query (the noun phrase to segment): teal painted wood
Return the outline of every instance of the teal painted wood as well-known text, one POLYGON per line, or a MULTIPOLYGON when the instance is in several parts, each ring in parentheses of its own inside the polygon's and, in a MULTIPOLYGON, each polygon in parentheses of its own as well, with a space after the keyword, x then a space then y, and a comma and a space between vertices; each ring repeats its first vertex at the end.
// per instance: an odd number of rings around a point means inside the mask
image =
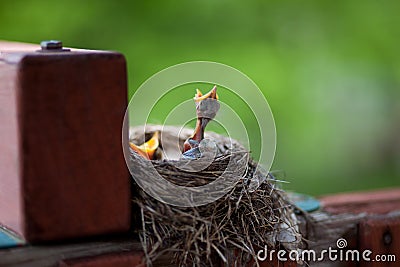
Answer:
POLYGON ((0 226, 0 249, 14 247, 24 245, 25 243, 23 240, 10 231, 5 228, 0 226))
POLYGON ((299 208, 304 211, 310 212, 318 210, 320 207, 320 201, 311 196, 303 194, 297 193, 289 193, 289 197, 294 204, 299 208))

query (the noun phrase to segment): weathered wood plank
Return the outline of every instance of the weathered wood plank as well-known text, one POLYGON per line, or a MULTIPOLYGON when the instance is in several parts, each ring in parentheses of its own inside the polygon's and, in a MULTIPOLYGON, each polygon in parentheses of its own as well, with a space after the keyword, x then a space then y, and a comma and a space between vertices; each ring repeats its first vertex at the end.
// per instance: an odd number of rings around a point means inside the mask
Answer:
POLYGON ((359 249, 362 250, 369 249, 375 254, 384 255, 390 255, 396 253, 397 261, 388 261, 387 256, 382 257, 379 259, 384 261, 379 263, 378 261, 360 264, 360 266, 382 266, 383 263, 388 267, 394 266, 399 266, 400 256, 400 211, 399 216, 395 216, 391 217, 385 216, 383 219, 382 216, 378 217, 373 217, 366 220, 360 223, 358 240, 359 244, 359 249))
POLYGON ((344 193, 321 197, 320 200, 323 206, 325 211, 333 214, 348 213, 359 213, 364 212, 376 214, 385 214, 397 209, 400 209, 400 188, 395 188, 391 189, 384 189, 367 192, 360 192, 344 193))
MULTIPOLYGON (((322 210, 308 214, 314 222, 310 224, 305 224, 304 216, 299 215, 303 235, 308 240, 308 249, 313 249, 318 253, 330 246, 336 249, 336 243, 339 238, 344 238, 347 242, 346 249, 359 249, 360 251, 368 247, 376 253, 397 254, 399 258, 400 239, 399 226, 396 224, 394 229, 391 229, 391 238, 388 245, 381 246, 381 242, 388 231, 390 222, 400 222, 400 207, 386 214, 375 214, 371 212, 332 214, 322 210), (377 224, 379 228, 375 228, 377 224)), ((79 264, 90 259, 94 262, 100 261, 102 255, 107 259, 107 255, 111 255, 121 253, 127 253, 130 255, 139 255, 143 256, 140 243, 133 238, 127 237, 126 238, 69 244, 63 245, 31 246, 19 248, 0 250, 0 266, 35 266, 53 266, 62 262, 65 264, 79 264)), ((308 262, 312 266, 359 266, 360 262, 332 262, 327 259, 321 262, 308 262)), ((171 255, 164 255, 154 263, 154 266, 176 266, 171 261, 171 255)), ((276 262, 265 262, 260 266, 276 266, 276 262)), ((287 262, 287 266, 294 266, 294 263, 287 262)), ((391 266, 386 264, 376 266, 391 266)), ((375 205, 382 205, 378 201, 375 205)), ((325 205, 330 205, 326 201, 325 205)), ((94 266, 103 266, 101 265, 91 265, 94 266)), ((280 263, 279 266, 285 266, 280 263)), ((376 210, 373 206, 372 210, 376 210)))
POLYGON ((22 52, 39 50, 40 49, 40 45, 38 44, 24 43, 7 41, 0 40, 0 51, 3 52, 22 52))
POLYGON ((139 242, 133 240, 133 238, 120 238, 118 239, 102 240, 98 241, 63 244, 42 245, 21 247, 20 248, 4 249, 0 250, 0 266, 34 267, 46 267, 55 266, 62 262, 67 265, 69 259, 71 263, 75 260, 89 258, 115 253, 130 253, 133 255, 140 255, 142 258, 141 246, 139 242))
POLYGON ((10 65, 0 60, 0 147, 0 223, 4 224, 18 232, 22 232, 22 226, 20 223, 22 220, 22 214, 21 210, 22 202, 19 192, 21 192, 21 185, 18 181, 20 176, 21 163, 19 160, 20 148, 18 130, 19 132, 18 117, 18 111, 16 103, 17 96, 17 92, 13 87, 17 80, 17 66, 10 65))
POLYGON ((0 118, 0 222, 23 236, 30 242, 65 239, 127 231, 130 226, 130 181, 121 146, 122 124, 127 104, 126 64, 123 55, 111 52, 73 50, 69 52, 37 52, 38 46, 0 42, 0 118))
MULTIPOLYGON (((356 249, 361 252, 368 248, 372 250, 375 255, 381 253, 392 254, 397 255, 397 261, 400 261, 400 246, 386 246, 380 241, 384 238, 382 227, 377 229, 372 230, 373 225, 383 225, 387 226, 389 221, 400 221, 400 188, 380 190, 369 192, 362 192, 346 193, 329 196, 320 197, 323 206, 322 210, 309 214, 314 220, 313 224, 308 225, 306 236, 309 241, 308 249, 313 249, 318 253, 329 247, 337 248, 336 243, 339 238, 344 238, 347 243, 345 249, 350 250, 356 249), (363 241, 367 236, 369 241, 375 240, 375 246, 370 246, 370 243, 363 241), (371 236, 368 232, 374 232, 376 236, 371 236), (376 223, 371 225, 372 221, 376 223)), ((372 266, 370 262, 357 262, 353 261, 345 262, 334 262, 326 260, 322 262, 314 262, 309 264, 312 266, 372 266)), ((400 241, 400 234, 394 234, 391 241, 395 244, 400 241)), ((375 263, 375 266, 391 266, 388 262, 384 263, 375 263)), ((395 226, 398 227, 393 232, 398 233, 399 226, 395 226)))
POLYGON ((64 260, 58 263, 60 267, 124 267, 129 266, 136 267, 142 267, 146 265, 143 262, 142 253, 124 252, 120 253, 109 253, 101 255, 70 260, 64 260))

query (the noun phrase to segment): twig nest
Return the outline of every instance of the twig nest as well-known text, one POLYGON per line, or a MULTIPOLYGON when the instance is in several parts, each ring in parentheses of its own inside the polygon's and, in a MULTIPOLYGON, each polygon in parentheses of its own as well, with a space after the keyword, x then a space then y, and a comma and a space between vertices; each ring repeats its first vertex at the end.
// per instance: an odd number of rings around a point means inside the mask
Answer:
POLYGON ((173 253, 176 263, 181 266, 212 266, 216 256, 226 263, 241 266, 252 260, 258 264, 257 252, 266 245, 271 249, 275 249, 280 244, 289 249, 299 249, 301 238, 293 210, 285 194, 276 184, 272 175, 264 171, 251 158, 248 151, 238 142, 230 138, 211 132, 206 132, 205 137, 208 143, 203 144, 203 155, 200 159, 190 160, 181 158, 181 151, 184 141, 191 135, 191 130, 170 126, 166 127, 152 125, 144 127, 130 128, 130 142, 141 143, 152 136, 158 130, 160 134, 160 147, 162 151, 162 159, 149 161, 132 151, 130 167, 136 182, 133 201, 140 209, 143 228, 140 233, 147 261, 149 265, 164 253, 173 253), (194 193, 185 195, 182 191, 165 193, 165 183, 153 184, 152 175, 159 175, 168 183, 189 188, 194 192, 203 186, 215 184, 203 199, 196 199, 194 193), (214 199, 202 205, 190 205, 194 203, 200 203, 204 200, 214 199), (158 193, 162 194, 161 198, 151 196, 158 193), (170 205, 179 202, 187 205, 170 205), (226 183, 218 183, 219 179, 226 183))

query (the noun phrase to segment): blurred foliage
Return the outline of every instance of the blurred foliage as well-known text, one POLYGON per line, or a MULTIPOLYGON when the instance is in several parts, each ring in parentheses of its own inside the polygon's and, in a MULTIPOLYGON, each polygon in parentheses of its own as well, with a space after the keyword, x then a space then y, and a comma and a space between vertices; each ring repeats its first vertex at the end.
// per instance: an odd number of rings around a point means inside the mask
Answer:
POLYGON ((197 60, 206 60, 225 63, 247 74, 260 87, 267 98, 275 116, 278 139, 276 157, 273 168, 285 170, 289 183, 285 187, 296 191, 317 194, 394 186, 400 185, 400 23, 400 1, 378 1, 374 0, 346 1, 214 1, 210 0, 180 1, 27 1, 4 1, 0 2, 0 39, 38 43, 44 39, 61 39, 66 46, 84 48, 120 51, 125 55, 128 63, 130 96, 150 76, 166 67, 183 62, 197 60))

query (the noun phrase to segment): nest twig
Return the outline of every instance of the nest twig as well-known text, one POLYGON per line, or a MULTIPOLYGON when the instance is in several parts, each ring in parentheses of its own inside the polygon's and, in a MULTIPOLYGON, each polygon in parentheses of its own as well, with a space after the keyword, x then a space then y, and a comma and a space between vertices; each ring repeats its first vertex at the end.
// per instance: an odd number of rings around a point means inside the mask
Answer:
MULTIPOLYGON (((173 206, 162 202, 150 196, 137 186, 133 201, 140 209, 142 222, 141 239, 145 252, 148 266, 152 264, 157 258, 166 253, 173 253, 175 262, 180 266, 211 266, 216 264, 215 258, 231 266, 242 266, 251 261, 258 266, 257 251, 266 245, 270 248, 275 248, 280 244, 286 244, 292 248, 297 248, 301 238, 293 211, 283 191, 277 186, 272 175, 257 167, 257 163, 250 158, 248 153, 238 142, 220 135, 208 133, 216 143, 218 148, 218 155, 207 167, 198 172, 194 172, 182 170, 179 164, 184 165, 188 162, 184 160, 160 160, 150 162, 163 178, 177 185, 195 187, 207 184, 217 179, 224 171, 231 161, 237 162, 245 160, 246 169, 243 175, 230 173, 236 180, 234 185, 224 196, 209 204, 193 207, 185 207, 173 206)), ((137 172, 146 174, 146 167, 149 161, 132 152, 131 161, 137 172)), ((156 131, 160 131, 162 135, 178 136, 178 129, 173 127, 163 129, 158 126, 151 126, 146 128, 146 134, 150 134, 156 131)), ((132 129, 130 139, 143 138, 139 130, 132 129)), ((184 130, 178 140, 181 144, 190 134, 190 130, 184 130)), ((173 197, 180 198, 179 193, 173 197)))

